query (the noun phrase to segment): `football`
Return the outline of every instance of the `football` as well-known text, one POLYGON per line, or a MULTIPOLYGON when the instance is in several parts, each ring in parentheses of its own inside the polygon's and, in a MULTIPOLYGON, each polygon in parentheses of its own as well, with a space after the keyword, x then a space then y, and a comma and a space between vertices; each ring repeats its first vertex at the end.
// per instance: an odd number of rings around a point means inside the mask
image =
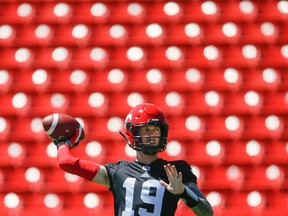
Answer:
POLYGON ((67 140, 71 138, 74 134, 76 129, 79 128, 79 137, 80 135, 79 141, 83 140, 85 138, 85 134, 83 129, 79 122, 73 117, 67 114, 61 113, 54 113, 47 116, 42 119, 42 124, 46 134, 53 140, 55 140, 58 142, 62 142, 67 140))

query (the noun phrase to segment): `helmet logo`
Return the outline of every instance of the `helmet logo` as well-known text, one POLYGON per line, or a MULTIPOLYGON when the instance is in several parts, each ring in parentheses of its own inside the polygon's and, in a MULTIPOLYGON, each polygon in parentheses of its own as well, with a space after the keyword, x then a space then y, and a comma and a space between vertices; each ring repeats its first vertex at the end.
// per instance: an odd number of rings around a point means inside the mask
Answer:
POLYGON ((125 122, 130 121, 132 121, 132 113, 129 113, 126 118, 125 121, 125 122))

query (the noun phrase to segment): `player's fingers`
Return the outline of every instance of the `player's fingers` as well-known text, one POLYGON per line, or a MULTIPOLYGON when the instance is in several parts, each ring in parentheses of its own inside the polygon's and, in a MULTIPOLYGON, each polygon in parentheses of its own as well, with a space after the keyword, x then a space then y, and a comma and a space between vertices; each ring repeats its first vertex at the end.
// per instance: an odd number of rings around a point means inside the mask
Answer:
POLYGON ((181 172, 179 172, 179 181, 182 182, 182 180, 183 176, 181 172))
POLYGON ((172 178, 172 173, 171 173, 169 164, 165 165, 164 166, 164 167, 166 174, 169 180, 170 179, 172 178))
POLYGON ((172 175, 176 177, 178 177, 178 173, 176 168, 173 164, 171 167, 172 175))
POLYGON ((160 180, 160 184, 166 188, 168 187, 168 184, 162 180, 160 180))

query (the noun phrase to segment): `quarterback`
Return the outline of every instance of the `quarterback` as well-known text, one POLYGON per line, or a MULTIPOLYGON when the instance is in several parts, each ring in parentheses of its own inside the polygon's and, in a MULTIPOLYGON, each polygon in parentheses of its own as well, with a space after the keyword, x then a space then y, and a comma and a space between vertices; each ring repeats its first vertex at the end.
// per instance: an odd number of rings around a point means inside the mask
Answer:
POLYGON ((165 150, 167 143, 169 125, 164 114, 155 104, 146 103, 138 105, 129 112, 126 118, 124 127, 125 132, 119 132, 125 139, 128 145, 137 152, 135 160, 131 161, 121 160, 102 165, 94 162, 77 158, 71 154, 70 149, 76 146, 79 142, 79 131, 76 131, 74 136, 71 139, 64 142, 58 142, 54 140, 58 150, 57 157, 59 165, 64 171, 77 175, 93 182, 107 186, 114 196, 114 211, 115 216, 173 216, 176 211, 178 202, 181 198, 196 215, 209 216, 213 215, 213 211, 209 203, 203 194, 197 186, 197 178, 193 173, 188 163, 183 160, 173 161, 167 161, 158 157, 158 153, 165 150))

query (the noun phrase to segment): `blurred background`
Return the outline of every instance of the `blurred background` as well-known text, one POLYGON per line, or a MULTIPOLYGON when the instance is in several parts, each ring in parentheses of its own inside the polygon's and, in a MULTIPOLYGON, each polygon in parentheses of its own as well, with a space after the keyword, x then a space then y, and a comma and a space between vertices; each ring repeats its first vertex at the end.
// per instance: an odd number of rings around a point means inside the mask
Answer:
MULTIPOLYGON (((164 111, 170 125, 169 142, 166 152, 160 155, 166 159, 171 160, 184 159, 189 163, 197 176, 199 186, 213 206, 215 214, 220 216, 233 215, 288 215, 288 123, 287 119, 288 101, 288 1, 265 0, 251 1, 246 0, 208 1, 193 0, 171 1, 151 0, 141 1, 109 0, 96 1, 80 0, 66 1, 44 0, 40 1, 0 0, 0 216, 13 215, 17 216, 50 215, 113 215, 113 202, 111 193, 106 188, 63 172, 58 166, 56 158, 56 148, 42 130, 41 118, 55 112, 67 113, 75 117, 85 126, 86 138, 73 152, 75 156, 104 164, 122 159, 133 160, 135 153, 127 147, 124 140, 117 132, 122 129, 125 117, 132 107, 142 102, 153 102, 164 111)), ((180 201, 177 216, 194 214, 180 201)))

